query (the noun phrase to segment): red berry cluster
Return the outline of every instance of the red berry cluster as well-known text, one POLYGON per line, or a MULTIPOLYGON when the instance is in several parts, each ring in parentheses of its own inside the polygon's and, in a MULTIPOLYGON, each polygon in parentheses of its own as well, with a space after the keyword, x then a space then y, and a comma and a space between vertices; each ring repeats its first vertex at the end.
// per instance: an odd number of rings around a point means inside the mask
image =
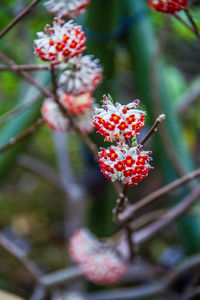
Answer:
POLYGON ((185 10, 188 3, 188 0, 147 0, 148 3, 154 10, 159 11, 164 13, 173 14, 179 11, 184 10, 185 10))

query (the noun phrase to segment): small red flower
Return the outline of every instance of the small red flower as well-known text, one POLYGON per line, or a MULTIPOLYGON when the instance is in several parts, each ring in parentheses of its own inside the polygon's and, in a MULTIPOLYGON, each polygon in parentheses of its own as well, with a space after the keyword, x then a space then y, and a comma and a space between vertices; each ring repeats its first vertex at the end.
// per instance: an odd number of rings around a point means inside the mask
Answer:
POLYGON ((116 123, 114 124, 119 124, 119 120, 122 118, 116 114, 111 114, 111 116, 110 121, 116 123))
POLYGON ((131 169, 127 169, 129 170, 125 170, 123 173, 125 177, 129 177, 133 176, 133 170, 131 169))
POLYGON ((112 124, 108 122, 107 121, 104 125, 105 128, 110 131, 114 131, 115 129, 115 125, 112 124))
POLYGON ((122 161, 118 161, 117 164, 114 165, 114 166, 117 171, 121 171, 124 170, 125 166, 124 168, 124 165, 122 161))
POLYGON ((126 118, 126 120, 128 124, 133 124, 131 123, 135 122, 136 119, 134 114, 132 115, 130 115, 130 116, 126 118))
POLYGON ((131 155, 128 155, 124 161, 125 165, 128 167, 132 167, 132 166, 135 162, 135 161, 132 157, 131 155))
POLYGON ((129 127, 127 125, 123 120, 118 126, 117 128, 121 131, 123 131, 127 128, 129 127))
POLYGON ((188 0, 147 0, 148 4, 155 10, 161 12, 171 14, 173 14, 179 11, 184 10, 186 9, 188 2, 188 0))
POLYGON ((118 157, 118 154, 112 149, 111 148, 109 155, 108 155, 111 161, 115 161, 118 157))

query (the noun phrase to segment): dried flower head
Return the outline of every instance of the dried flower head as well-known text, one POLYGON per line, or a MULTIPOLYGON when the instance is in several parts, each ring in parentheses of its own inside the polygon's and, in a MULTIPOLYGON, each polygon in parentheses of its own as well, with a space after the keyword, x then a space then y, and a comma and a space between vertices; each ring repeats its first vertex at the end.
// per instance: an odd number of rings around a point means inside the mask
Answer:
MULTIPOLYGON (((67 114, 65 115, 56 102, 50 99, 46 99, 43 103, 41 111, 43 119, 51 129, 58 131, 64 132, 68 130, 72 130, 73 132, 73 128, 71 128, 70 123, 67 117, 67 114)), ((72 117, 73 120, 78 128, 84 133, 89 133, 94 129, 93 120, 94 110, 94 106, 91 106, 90 108, 81 115, 76 115, 72 117)))
POLYGON ((132 138, 139 133, 139 132, 144 125, 145 121, 145 112, 135 108, 139 105, 139 100, 135 100, 127 105, 122 105, 116 102, 115 104, 104 95, 103 104, 103 108, 97 108, 95 113, 94 120, 94 126, 98 129, 97 133, 99 133, 105 137, 105 141, 113 142, 118 140, 123 141, 128 138, 132 138))
POLYGON ((86 38, 82 30, 81 26, 78 26, 71 21, 62 24, 62 20, 55 18, 51 28, 50 25, 46 25, 45 32, 37 32, 38 38, 34 42, 35 52, 40 59, 44 61, 48 61, 52 64, 56 64, 66 62, 71 58, 80 54, 85 50, 85 46, 86 38))
POLYGON ((84 13, 85 12, 85 8, 89 5, 90 1, 91 0, 49 0, 44 3, 44 4, 48 11, 53 14, 59 17, 70 18, 74 18, 84 13))
POLYGON ((186 9, 188 2, 188 0, 147 0, 148 3, 154 10, 159 11, 165 13, 173 14, 179 11, 184 10, 186 9))
POLYGON ((131 186, 135 185, 143 179, 148 176, 148 171, 152 168, 149 163, 151 159, 149 156, 150 152, 142 150, 141 144, 136 147, 129 147, 126 143, 121 143, 116 146, 112 146, 107 149, 100 148, 99 157, 99 161, 101 170, 105 177, 114 181, 119 180, 123 183, 131 186))
POLYGON ((61 110, 57 103, 54 101, 48 98, 43 102, 43 103, 41 111, 42 116, 44 120, 51 129, 62 132, 67 131, 69 123, 68 120, 61 110))
POLYGON ((127 270, 128 264, 124 261, 122 259, 114 250, 110 249, 104 244, 98 240, 95 236, 91 234, 89 230, 85 229, 81 229, 75 233, 72 237, 70 241, 69 250, 71 256, 74 261, 78 263, 83 274, 91 281, 97 284, 106 285, 114 283, 121 279, 127 270))
MULTIPOLYGON (((59 78, 59 85, 64 92, 68 94, 78 95, 84 93, 88 92, 92 92, 98 85, 100 82, 102 78, 102 68, 99 64, 99 60, 98 59, 94 59, 92 55, 84 55, 86 56, 82 56, 76 57, 72 59, 67 63, 67 67, 68 69, 66 71, 62 72, 59 78)), ((62 68, 62 64, 60 67, 62 68)))
POLYGON ((86 93, 78 96, 74 96, 70 94, 60 94, 59 100, 62 105, 66 108, 68 114, 71 115, 75 114, 76 115, 81 115, 85 113, 88 109, 90 109, 94 102, 93 98, 91 93, 86 93))

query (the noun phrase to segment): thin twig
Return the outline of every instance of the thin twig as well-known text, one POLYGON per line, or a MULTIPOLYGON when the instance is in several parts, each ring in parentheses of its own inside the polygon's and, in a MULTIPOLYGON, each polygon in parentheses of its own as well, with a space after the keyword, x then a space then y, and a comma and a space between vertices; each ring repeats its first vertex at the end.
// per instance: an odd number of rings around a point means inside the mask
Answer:
POLYGON ((42 300, 44 299, 46 295, 46 291, 45 287, 40 284, 34 289, 34 290, 29 300, 42 300))
POLYGON ((19 21, 29 13, 32 9, 40 0, 35 0, 31 2, 28 6, 24 8, 24 10, 19 13, 11 22, 5 29, 0 32, 0 38, 1 38, 13 28, 19 21))
POLYGON ((142 140, 140 143, 142 145, 144 145, 146 142, 153 134, 154 133, 157 131, 157 128, 161 122, 165 120, 165 116, 166 115, 162 114, 160 115, 159 115, 152 127, 146 135, 142 140))
POLYGON ((197 37, 199 40, 200 38, 200 33, 198 29, 197 25, 192 16, 190 13, 191 12, 187 9, 185 9, 185 12, 188 18, 188 19, 190 22, 192 26, 194 31, 193 31, 197 37))
POLYGON ((56 188, 62 191, 63 191, 63 187, 62 185, 60 176, 56 173, 56 171, 42 161, 38 159, 25 154, 21 154, 17 159, 18 164, 22 167, 42 176, 43 178, 47 180, 56 188))
POLYGON ((28 272, 36 282, 39 282, 41 274, 40 270, 25 256, 25 252, 16 245, 9 239, 6 237, 1 233, 0 234, 0 247, 1 247, 13 256, 28 272))
POLYGON ((20 134, 16 137, 14 137, 10 138, 9 142, 5 144, 1 147, 0 148, 0 154, 1 154, 17 144, 18 143, 25 139, 27 137, 31 135, 40 127, 44 124, 44 123, 43 119, 38 119, 33 125, 25 130, 20 134))
MULTIPOLYGON (((27 81, 33 85, 44 95, 51 98, 54 98, 54 95, 47 89, 42 86, 31 77, 27 72, 21 71, 16 71, 17 73, 27 81)), ((2 53, 0 53, 0 60, 2 60, 2 61, 10 66, 16 65, 15 62, 2 53)))
POLYGON ((136 203, 131 205, 122 213, 118 216, 120 222, 129 222, 137 210, 138 210, 154 201, 158 198, 170 192, 180 186, 190 181, 195 178, 195 177, 200 176, 200 168, 190 173, 189 173, 182 177, 159 189, 140 200, 136 203))
POLYGON ((134 239, 134 243, 138 245, 148 240, 167 226, 182 215, 199 199, 200 195, 200 187, 198 186, 188 195, 175 207, 171 209, 159 220, 147 226, 143 229, 139 231, 136 232, 133 237, 134 239))
POLYGON ((51 66, 49 65, 37 65, 31 64, 29 65, 11 65, 13 66, 0 65, 0 71, 33 71, 46 70, 50 70, 51 66))
POLYGON ((188 88, 187 89, 185 93, 178 98, 176 102, 177 102, 176 109, 177 113, 183 118, 188 115, 188 109, 199 99, 200 95, 200 77, 197 77, 190 87, 188 88))
POLYGON ((193 27, 191 26, 183 19, 177 14, 175 13, 173 16, 186 27, 195 34, 198 38, 199 40, 199 37, 196 33, 193 27))

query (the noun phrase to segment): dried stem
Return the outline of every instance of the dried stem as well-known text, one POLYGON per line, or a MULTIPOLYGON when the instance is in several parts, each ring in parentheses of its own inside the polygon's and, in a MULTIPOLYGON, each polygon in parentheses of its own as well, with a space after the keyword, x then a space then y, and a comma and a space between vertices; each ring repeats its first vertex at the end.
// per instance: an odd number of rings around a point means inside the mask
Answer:
POLYGON ((9 142, 5 144, 1 147, 0 148, 0 154, 8 150, 12 147, 34 133, 39 127, 44 124, 44 123, 43 119, 38 119, 32 126, 28 128, 16 137, 10 138, 9 142))
POLYGON ((28 14, 37 3, 39 3, 40 0, 35 0, 31 2, 28 6, 24 8, 24 10, 19 13, 11 22, 5 29, 0 32, 0 38, 1 38, 13 28, 18 22, 28 14))
POLYGON ((175 207, 171 209, 159 220, 147 226, 143 229, 135 233, 133 239, 134 237, 134 243, 138 245, 148 240, 164 228, 170 224, 175 220, 182 215, 199 199, 200 195, 200 187, 198 186, 188 195, 175 207))
POLYGON ((118 216, 120 222, 124 223, 125 222, 129 222, 132 218, 137 210, 138 210, 154 201, 158 198, 170 192, 180 186, 190 181, 195 178, 195 177, 200 176, 200 168, 190 173, 189 173, 182 177, 163 187, 148 195, 134 204, 129 206, 125 211, 118 216))
POLYGON ((198 33, 195 28, 192 26, 191 26, 183 19, 177 14, 175 12, 174 17, 179 21, 186 27, 195 34, 198 39, 200 39, 199 31, 198 33))
POLYGON ((35 71, 46 70, 50 70, 51 66, 49 65, 37 65, 31 64, 29 65, 11 65, 13 66, 0 65, 0 71, 35 71))
MULTIPOLYGON (((27 72, 21 71, 16 71, 17 73, 27 81, 33 85, 44 95, 51 98, 54 98, 54 95, 47 89, 42 86, 33 79, 27 72)), ((0 60, 1 60, 6 63, 10 66, 16 65, 15 62, 2 53, 0 53, 0 60)))
POLYGON ((157 128, 161 122, 165 120, 165 115, 163 114, 161 114, 156 120, 155 122, 149 131, 146 135, 142 140, 140 143, 142 145, 144 145, 149 138, 157 131, 157 128))
POLYGON ((192 16, 190 13, 191 12, 187 9, 185 9, 185 12, 188 18, 188 19, 190 22, 193 28, 194 32, 196 35, 199 40, 200 38, 200 33, 198 29, 197 25, 192 16))
POLYGON ((25 256, 25 252, 16 245, 9 239, 2 234, 0 232, 0 247, 1 247, 13 256, 28 272, 36 282, 39 282, 41 274, 40 270, 25 256))

